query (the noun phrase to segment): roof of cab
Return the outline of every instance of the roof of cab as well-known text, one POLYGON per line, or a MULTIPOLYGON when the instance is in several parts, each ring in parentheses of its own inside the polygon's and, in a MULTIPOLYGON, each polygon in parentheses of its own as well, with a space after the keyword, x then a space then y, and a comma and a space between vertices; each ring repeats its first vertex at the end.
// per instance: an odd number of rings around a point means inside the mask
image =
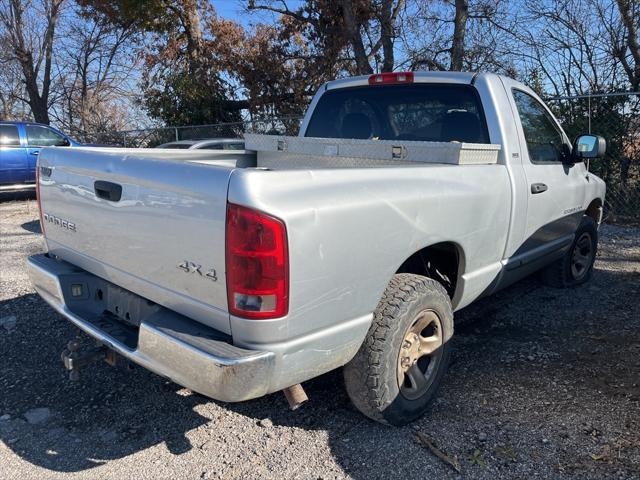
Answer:
POLYGON ((4 120, 0 119, 0 123, 5 124, 9 124, 16 125, 20 124, 27 125, 48 126, 50 126, 42 123, 27 121, 14 121, 4 120))
MULTIPOLYGON (((473 72, 451 72, 429 71, 415 71, 414 74, 414 79, 413 83, 440 83, 463 84, 471 84, 473 80, 479 73, 473 72)), ((327 83, 325 89, 328 90, 334 89, 368 85, 369 74, 363 76, 359 76, 335 80, 327 83)))

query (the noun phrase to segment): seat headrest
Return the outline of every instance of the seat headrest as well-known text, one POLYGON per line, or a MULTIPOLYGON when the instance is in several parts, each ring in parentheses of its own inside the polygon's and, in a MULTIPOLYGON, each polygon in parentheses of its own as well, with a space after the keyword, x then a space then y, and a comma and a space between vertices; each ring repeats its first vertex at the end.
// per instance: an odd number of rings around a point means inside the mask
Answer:
POLYGON ((453 141, 476 143, 482 143, 483 139, 481 123, 476 114, 464 111, 451 111, 446 114, 442 124, 442 137, 444 142, 453 141))
POLYGON ((349 113, 343 117, 341 132, 343 138, 358 139, 370 139, 372 132, 372 127, 370 119, 367 115, 357 112, 359 113, 349 113))

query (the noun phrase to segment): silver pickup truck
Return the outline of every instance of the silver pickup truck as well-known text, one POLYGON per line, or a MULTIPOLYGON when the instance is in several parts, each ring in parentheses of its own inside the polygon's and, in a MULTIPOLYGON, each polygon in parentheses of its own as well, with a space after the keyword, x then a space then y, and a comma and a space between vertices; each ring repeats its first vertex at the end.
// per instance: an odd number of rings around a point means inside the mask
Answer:
POLYGON ((305 397, 300 383, 342 366, 347 392, 357 408, 375 421, 403 425, 422 415, 445 375, 454 327, 453 312, 534 272, 553 286, 570 287, 589 280, 595 256, 605 190, 604 182, 587 170, 586 160, 604 155, 605 139, 587 134, 571 142, 547 107, 531 89, 511 79, 492 74, 404 72, 343 79, 327 83, 315 94, 297 138, 247 135, 247 151, 183 151, 155 149, 44 149, 39 158, 38 200, 47 253, 28 258, 29 274, 38 293, 58 312, 98 341, 101 348, 88 354, 71 344, 62 357, 71 372, 96 358, 122 357, 202 394, 226 402, 244 401, 284 389, 294 404, 305 397))

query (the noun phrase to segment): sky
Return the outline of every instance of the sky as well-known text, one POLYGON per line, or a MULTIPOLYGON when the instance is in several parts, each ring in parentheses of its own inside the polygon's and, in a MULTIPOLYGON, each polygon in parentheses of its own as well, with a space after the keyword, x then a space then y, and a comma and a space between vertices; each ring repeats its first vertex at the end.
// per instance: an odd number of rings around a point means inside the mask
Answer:
MULTIPOLYGON (((218 15, 226 19, 233 20, 239 23, 245 27, 258 23, 273 23, 279 15, 264 11, 255 11, 247 16, 245 9, 247 2, 246 0, 209 0, 216 10, 218 15)), ((304 2, 301 0, 286 0, 288 7, 293 10, 304 2)))
POLYGON ((240 0, 210 0, 210 2, 214 7, 218 15, 226 19, 233 20, 241 23, 246 26, 248 23, 248 16, 243 15, 243 9, 240 0))

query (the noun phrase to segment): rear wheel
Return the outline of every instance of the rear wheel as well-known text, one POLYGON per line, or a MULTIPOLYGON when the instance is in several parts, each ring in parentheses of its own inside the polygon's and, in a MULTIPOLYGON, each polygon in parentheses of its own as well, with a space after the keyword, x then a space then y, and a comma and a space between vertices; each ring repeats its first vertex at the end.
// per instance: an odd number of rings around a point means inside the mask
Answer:
POLYGON ((404 425, 420 417, 427 409, 438 388, 447 369, 450 353, 449 340, 453 331, 453 316, 450 299, 441 284, 429 278, 411 274, 397 274, 390 282, 374 314, 374 319, 364 343, 352 361, 344 367, 346 389, 354 405, 365 415, 379 422, 395 425, 404 425))
POLYGON ((541 273, 542 278, 544 282, 552 286, 562 288, 575 286, 583 283, 589 280, 592 274, 594 264, 597 250, 597 229, 595 221, 590 216, 584 216, 576 232, 574 240, 570 248, 563 257, 545 268, 541 273))

